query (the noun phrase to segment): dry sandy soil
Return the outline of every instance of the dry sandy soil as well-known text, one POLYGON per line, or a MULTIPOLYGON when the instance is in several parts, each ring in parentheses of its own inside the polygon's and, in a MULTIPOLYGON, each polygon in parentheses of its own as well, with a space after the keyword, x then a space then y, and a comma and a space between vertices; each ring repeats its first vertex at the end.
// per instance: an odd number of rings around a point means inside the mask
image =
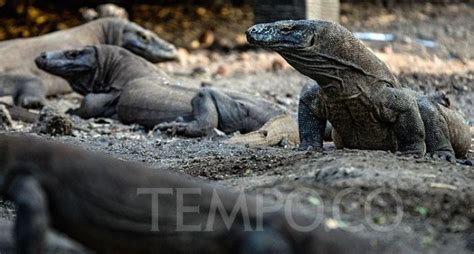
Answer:
MULTIPOLYGON (((370 239, 375 243, 388 244, 392 252, 407 253, 472 253, 474 249, 474 168, 426 158, 418 159, 398 156, 382 151, 336 150, 330 142, 326 144, 324 153, 302 152, 293 147, 266 147, 252 148, 241 145, 230 145, 222 142, 226 137, 188 139, 145 130, 139 126, 126 126, 111 120, 84 120, 72 117, 76 129, 73 136, 47 137, 63 142, 76 144, 113 155, 126 160, 140 161, 155 166, 165 166, 178 171, 252 193, 262 193, 270 198, 275 198, 275 191, 284 195, 277 196, 296 200, 303 212, 310 215, 320 210, 324 215, 323 226, 351 230, 358 224, 357 234, 370 239), (269 188, 262 192, 261 188, 269 188)), ((390 11, 362 5, 348 6, 343 7, 342 23, 352 30, 395 33, 401 39, 390 43, 366 43, 387 63, 405 85, 417 90, 426 91, 444 90, 452 97, 454 107, 462 112, 472 123, 474 119, 474 59, 473 50, 474 40, 472 16, 474 7, 467 5, 454 5, 444 6, 430 5, 402 6, 390 11), (416 38, 435 40, 439 46, 428 49, 416 44, 416 38)), ((272 100, 291 111, 295 112, 299 92, 307 79, 292 69, 276 54, 259 50, 221 52, 204 50, 191 52, 180 50, 181 62, 159 64, 159 66, 175 76, 182 85, 199 87, 202 82, 209 82, 215 87, 230 88, 272 100)), ((79 96, 70 95, 51 99, 51 105, 63 111, 78 104, 79 96)), ((16 132, 29 132, 31 125, 17 122, 12 130, 16 132)), ((3 208, 3 217, 13 218, 14 210, 3 208)), ((473 159, 473 151, 468 156, 473 159)))

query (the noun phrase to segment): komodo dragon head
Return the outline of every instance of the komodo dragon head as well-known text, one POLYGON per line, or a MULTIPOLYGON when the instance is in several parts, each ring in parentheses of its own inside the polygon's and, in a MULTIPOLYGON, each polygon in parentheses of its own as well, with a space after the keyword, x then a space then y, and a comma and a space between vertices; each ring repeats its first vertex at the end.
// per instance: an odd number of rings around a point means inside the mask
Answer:
MULTIPOLYGON (((47 72, 61 77, 67 80, 73 89, 75 91, 83 95, 94 92, 94 83, 96 71, 99 65, 98 58, 98 54, 96 48, 93 46, 88 46, 83 48, 63 51, 58 51, 42 52, 35 60, 37 67, 47 72)), ((96 91, 99 92, 109 92, 107 91, 96 91)))
POLYGON ((167 42, 160 38, 154 33, 141 27, 133 22, 129 22, 124 20, 121 20, 117 22, 127 22, 124 26, 122 31, 121 42, 122 43, 118 45, 125 48, 138 55, 143 57, 149 61, 154 63, 161 62, 169 60, 173 60, 177 58, 177 52, 175 46, 167 42))
POLYGON ((249 43, 274 50, 284 57, 290 65, 303 74, 317 81, 322 87, 329 86, 341 86, 354 84, 358 85, 381 81, 392 87, 398 87, 398 82, 383 62, 380 60, 345 28, 335 23, 317 20, 287 20, 271 23, 256 24, 246 31, 249 43), (362 82, 355 82, 362 79, 362 82))
POLYGON ((155 66, 144 59, 120 47, 108 45, 94 45, 76 49, 57 51, 50 51, 41 53, 35 60, 36 65, 41 69, 54 75, 64 78, 75 92, 84 95, 91 93, 107 93, 122 90, 123 86, 128 82, 138 77, 143 77, 154 71, 159 71, 155 66))

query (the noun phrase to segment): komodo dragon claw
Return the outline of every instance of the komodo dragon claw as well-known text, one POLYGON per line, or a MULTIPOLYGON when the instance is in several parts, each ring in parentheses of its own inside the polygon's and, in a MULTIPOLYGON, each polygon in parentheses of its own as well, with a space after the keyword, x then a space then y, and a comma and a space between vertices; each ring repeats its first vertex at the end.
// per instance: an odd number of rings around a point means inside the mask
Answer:
POLYGON ((436 151, 438 152, 434 152, 431 154, 431 158, 441 160, 445 160, 451 163, 455 164, 456 162, 456 158, 454 157, 452 152, 436 151))
POLYGON ((154 128, 157 129, 161 131, 164 131, 171 134, 171 135, 175 135, 184 133, 188 125, 188 123, 184 122, 172 121, 174 122, 167 122, 159 124, 154 128))
POLYGON ((44 98, 35 96, 24 96, 20 98, 19 98, 17 103, 15 103, 21 107, 33 109, 38 109, 42 108, 45 104, 45 102, 44 98))

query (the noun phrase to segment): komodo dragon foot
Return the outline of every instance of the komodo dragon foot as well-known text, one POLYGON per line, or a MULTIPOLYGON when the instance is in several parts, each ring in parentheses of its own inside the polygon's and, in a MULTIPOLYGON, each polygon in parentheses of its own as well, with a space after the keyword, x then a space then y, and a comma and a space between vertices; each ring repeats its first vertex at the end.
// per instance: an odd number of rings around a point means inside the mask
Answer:
POLYGON ((38 78, 31 76, 26 75, 6 74, 0 74, 0 96, 11 95, 13 96, 14 105, 26 108, 38 109, 43 107, 45 105, 46 99, 43 82, 38 78))
POLYGON ((185 133, 187 128, 189 124, 190 123, 178 121, 173 121, 171 122, 165 122, 157 125, 154 129, 169 133, 174 136, 175 135, 180 135, 185 133))

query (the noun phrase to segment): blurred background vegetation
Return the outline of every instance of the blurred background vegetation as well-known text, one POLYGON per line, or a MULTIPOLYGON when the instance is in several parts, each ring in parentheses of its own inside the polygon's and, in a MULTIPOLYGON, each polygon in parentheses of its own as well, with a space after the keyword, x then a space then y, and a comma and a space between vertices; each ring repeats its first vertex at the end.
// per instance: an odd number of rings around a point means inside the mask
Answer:
POLYGON ((245 43, 245 37, 242 32, 252 24, 253 16, 251 1, 245 0, 216 0, 212 1, 196 0, 182 0, 178 1, 162 0, 104 1, 92 0, 88 1, 34 0, 0 0, 0 40, 16 38, 23 38, 40 35, 53 31, 65 29, 85 23, 78 9, 85 7, 93 7, 105 3, 113 3, 125 8, 128 12, 131 20, 153 31, 163 38, 174 43, 179 46, 191 49, 218 46, 222 48, 229 48, 245 43), (229 31, 234 32, 231 37, 229 31))
MULTIPOLYGON (((79 10, 85 7, 95 7, 100 4, 113 3, 126 9, 131 20, 153 31, 166 40, 170 41, 180 47, 191 49, 217 47, 221 49, 227 49, 245 45, 246 41, 244 30, 254 23, 254 17, 252 3, 259 0, 130 0, 112 0, 106 1, 90 0, 0 0, 0 40, 31 37, 79 25, 85 22, 79 10)), ((344 0, 340 2, 349 2, 353 3, 368 2, 389 7, 399 3, 439 2, 470 2, 474 0, 344 0)), ((290 3, 296 0, 278 0, 283 3, 290 3)))

